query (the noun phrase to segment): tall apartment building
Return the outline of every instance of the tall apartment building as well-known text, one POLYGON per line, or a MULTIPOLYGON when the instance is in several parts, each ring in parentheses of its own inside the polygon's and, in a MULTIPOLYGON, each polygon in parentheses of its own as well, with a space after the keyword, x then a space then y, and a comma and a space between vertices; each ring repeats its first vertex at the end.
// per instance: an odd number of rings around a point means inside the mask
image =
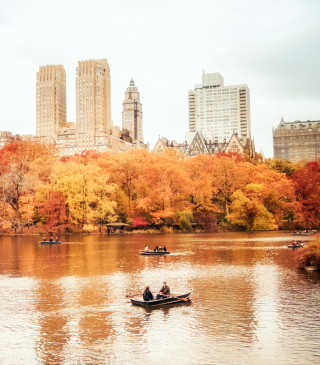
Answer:
POLYGON ((36 136, 42 139, 43 138, 50 142, 54 142, 57 135, 60 129, 65 127, 67 119, 66 110, 66 74, 63 65, 48 65, 46 66, 39 67, 39 72, 37 72, 36 91, 36 136))
POLYGON ((273 128, 273 144, 274 158, 285 160, 289 159, 293 162, 298 162, 304 159, 314 161, 320 157, 320 120, 316 121, 310 121, 310 120, 302 122, 298 120, 292 123, 285 123, 282 117, 278 128, 273 128))
POLYGON ((140 94, 137 87, 135 87, 134 79, 131 79, 130 84, 125 93, 125 100, 123 101, 122 126, 123 130, 129 131, 129 135, 131 136, 133 140, 138 140, 139 142, 143 142, 143 134, 142 111, 142 105, 140 101, 140 94))
POLYGON ((100 131, 106 131, 110 132, 112 128, 111 109, 111 89, 110 68, 107 59, 101 59, 97 60, 78 61, 76 81, 76 122, 78 131, 82 133, 97 133, 100 131))
POLYGON ((223 76, 219 73, 209 73, 211 74, 202 73, 202 84, 196 85, 194 90, 189 90, 189 131, 186 135, 186 140, 189 144, 197 131, 201 131, 203 135, 207 140, 219 141, 229 140, 233 132, 238 133, 239 138, 251 138, 250 100, 250 91, 247 85, 243 84, 241 85, 225 86, 223 76))

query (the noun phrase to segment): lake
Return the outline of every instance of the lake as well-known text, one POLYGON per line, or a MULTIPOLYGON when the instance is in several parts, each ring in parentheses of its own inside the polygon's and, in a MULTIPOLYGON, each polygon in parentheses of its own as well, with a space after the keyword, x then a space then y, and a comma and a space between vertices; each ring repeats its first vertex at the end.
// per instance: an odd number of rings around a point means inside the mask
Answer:
MULTIPOLYGON (((289 232, 231 232, 204 234, 112 235, 72 236, 62 237, 63 245, 39 245, 40 236, 0 237, 0 364, 202 364, 320 364, 320 273, 299 270, 294 260, 294 250, 286 248, 292 238, 289 232), (173 291, 193 290, 191 302, 150 309, 133 306, 126 295, 142 293, 147 284, 155 294, 159 291, 164 280, 173 291), (163 257, 139 255, 139 249, 143 249, 147 243, 150 248, 164 243, 173 254, 163 257)), ((304 242, 312 237, 301 237, 304 242)))

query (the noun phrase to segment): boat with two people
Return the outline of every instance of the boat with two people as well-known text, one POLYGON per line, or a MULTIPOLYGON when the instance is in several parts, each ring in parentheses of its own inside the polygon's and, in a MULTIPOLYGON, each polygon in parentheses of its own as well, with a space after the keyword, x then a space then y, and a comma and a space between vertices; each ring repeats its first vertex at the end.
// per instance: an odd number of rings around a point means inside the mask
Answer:
POLYGON ((163 245, 164 246, 160 245, 159 248, 157 244, 154 250, 150 250, 148 247, 148 245, 146 245, 144 250, 139 250, 140 255, 166 255, 170 254, 170 251, 167 251, 166 247, 167 246, 163 245))
POLYGON ((297 241, 292 240, 291 245, 286 246, 289 248, 296 248, 303 247, 306 245, 301 243, 303 242, 297 240, 297 241))
POLYGON ((290 235, 301 236, 308 236, 317 232, 316 230, 306 229, 305 230, 297 232, 295 231, 290 235))
POLYGON ((164 281, 163 286, 155 298, 152 293, 149 286, 147 286, 143 294, 143 299, 133 298, 130 299, 132 304, 137 306, 148 307, 156 307, 176 303, 187 302, 190 300, 189 298, 193 291, 191 291, 184 293, 171 293, 169 288, 164 281))
POLYGON ((58 237, 57 236, 55 242, 52 237, 52 235, 48 241, 47 241, 45 236, 42 241, 39 241, 40 244, 61 244, 61 240, 60 242, 58 237))

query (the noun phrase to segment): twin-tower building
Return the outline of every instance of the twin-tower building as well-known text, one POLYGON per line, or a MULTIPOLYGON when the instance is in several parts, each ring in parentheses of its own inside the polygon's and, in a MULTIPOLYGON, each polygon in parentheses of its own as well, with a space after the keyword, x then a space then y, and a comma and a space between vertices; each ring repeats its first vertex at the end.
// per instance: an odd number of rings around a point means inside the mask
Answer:
POLYGON ((148 149, 148 145, 144 144, 143 135, 143 118, 142 105, 140 101, 140 94, 132 79, 125 93, 125 98, 123 102, 122 123, 122 129, 113 125, 111 114, 111 87, 110 68, 106 59, 79 61, 76 70, 75 90, 76 94, 76 123, 67 123, 66 94, 66 74, 63 65, 49 65, 40 67, 37 73, 36 92, 36 137, 45 142, 55 144, 61 155, 70 155, 87 150, 109 151, 113 153, 125 152, 135 148, 143 148, 148 149))

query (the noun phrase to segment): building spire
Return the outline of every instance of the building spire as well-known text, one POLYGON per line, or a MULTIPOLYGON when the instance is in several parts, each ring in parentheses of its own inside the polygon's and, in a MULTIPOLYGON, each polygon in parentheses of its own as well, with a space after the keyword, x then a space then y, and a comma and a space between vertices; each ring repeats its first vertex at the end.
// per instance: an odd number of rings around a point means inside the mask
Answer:
POLYGON ((132 78, 130 81, 130 86, 135 86, 134 80, 132 78))

